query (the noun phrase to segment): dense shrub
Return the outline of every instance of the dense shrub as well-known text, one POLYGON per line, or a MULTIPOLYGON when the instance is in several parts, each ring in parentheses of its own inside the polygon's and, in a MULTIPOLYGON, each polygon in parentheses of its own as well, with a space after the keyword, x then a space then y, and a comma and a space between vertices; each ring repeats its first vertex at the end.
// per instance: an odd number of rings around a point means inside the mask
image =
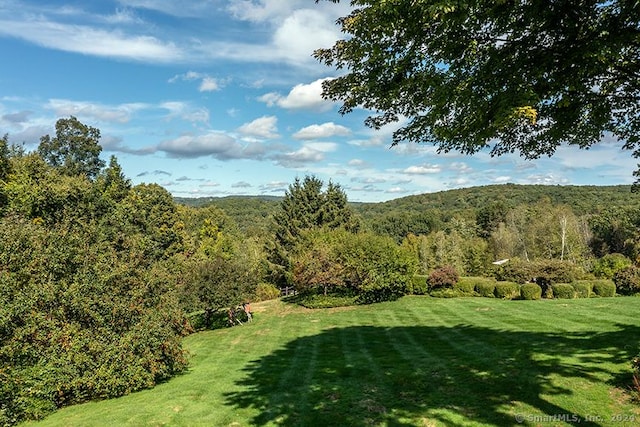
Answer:
POLYGON ((554 283, 569 283, 583 277, 584 273, 579 267, 572 263, 555 260, 539 260, 530 262, 518 259, 514 259, 495 270, 496 279, 503 281, 511 281, 523 284, 533 280, 544 288, 546 285, 550 285, 554 283))
POLYGON ((189 331, 188 324, 174 291, 178 279, 169 269, 170 262, 152 261, 142 255, 145 249, 135 245, 140 237, 133 234, 123 237, 124 244, 134 244, 131 249, 121 252, 110 242, 102 241, 98 232, 85 225, 62 223, 53 228, 19 218, 4 218, 0 223, 0 356, 2 382, 9 385, 0 389, 0 425, 11 424, 19 420, 40 418, 60 407, 94 399, 116 397, 154 385, 187 368, 186 354, 181 345, 182 336, 189 331))
POLYGON ((575 298, 576 292, 574 288, 571 284, 563 283, 559 283, 552 286, 554 298, 563 299, 571 299, 575 298))
POLYGON ((576 293, 576 297, 581 298, 588 298, 592 296, 593 290, 593 285, 592 281, 584 280, 572 281, 572 285, 576 293))
POLYGON ((617 293, 621 295, 634 295, 640 293, 640 268, 636 266, 628 266, 628 267, 618 270, 613 277, 617 293))
POLYGON ((480 296, 485 297, 493 298, 495 295, 496 281, 489 279, 485 281, 480 281, 475 284, 475 292, 479 294, 480 296))
POLYGON ((593 281, 593 292, 596 296, 603 297, 611 297, 615 296, 616 288, 615 283, 611 280, 602 279, 593 281))
POLYGON ((443 288, 452 288, 458 281, 459 276, 457 272, 454 267, 450 266, 444 266, 436 269, 430 273, 427 282, 430 290, 433 290, 443 288))
POLYGON ((409 293, 416 295, 424 295, 428 293, 427 284, 427 280, 428 276, 424 275, 420 275, 416 274, 412 278, 410 282, 410 286, 409 293))
POLYGON ((595 261, 592 267, 592 273, 598 278, 609 279, 613 279, 616 273, 621 270, 632 265, 632 261, 624 255, 617 253, 611 253, 613 254, 608 254, 595 261))
POLYGON ((305 232, 294 250, 293 265, 293 281, 298 289, 308 291, 305 293, 321 293, 325 295, 357 295, 359 303, 371 303, 396 299, 408 293, 416 268, 416 261, 409 251, 397 245, 392 238, 363 232, 353 233, 343 229, 327 230, 323 229, 305 232))
POLYGON ((527 283, 520 286, 520 294, 522 299, 527 300, 537 300, 541 299, 542 295, 542 288, 538 285, 534 283, 527 283))
POLYGON ((508 282, 505 281, 496 283, 495 288, 495 297, 503 299, 515 299, 520 297, 520 287, 517 283, 513 282, 508 282))
POLYGON ((473 277, 460 277, 457 283, 452 288, 460 291, 465 294, 470 295, 474 294, 475 286, 477 280, 483 278, 473 277))
POLYGON ((268 283, 259 283, 256 288, 255 294, 257 301, 265 301, 275 299, 280 296, 280 291, 277 287, 272 284, 268 283))

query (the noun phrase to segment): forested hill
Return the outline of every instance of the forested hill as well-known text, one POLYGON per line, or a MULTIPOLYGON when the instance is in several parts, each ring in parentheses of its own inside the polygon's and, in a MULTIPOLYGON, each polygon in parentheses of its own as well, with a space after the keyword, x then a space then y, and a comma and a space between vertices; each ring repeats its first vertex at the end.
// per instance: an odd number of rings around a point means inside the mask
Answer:
MULTIPOLYGON (((518 205, 534 203, 548 197, 552 204, 569 205, 576 215, 599 212, 603 207, 618 206, 640 206, 640 194, 631 193, 631 185, 603 186, 562 186, 503 184, 464 188, 404 197, 385 202, 371 203, 350 203, 354 210, 367 219, 377 216, 399 211, 409 212, 436 209, 444 213, 479 209, 495 202, 502 202, 508 207, 514 207, 518 205)), ((259 227, 278 206, 282 197, 268 196, 229 196, 218 198, 175 198, 178 203, 193 206, 215 205, 223 210, 236 221, 241 228, 259 227)))
POLYGON ((414 210, 437 209, 443 211, 459 211, 469 209, 478 209, 496 202, 502 202, 509 207, 514 207, 518 205, 534 203, 544 198, 548 198, 553 205, 569 205, 576 215, 599 212, 603 207, 614 206, 640 206, 640 194, 631 193, 631 185, 603 186, 565 186, 504 184, 473 187, 409 196, 379 203, 367 203, 355 204, 356 210, 367 215, 384 214, 396 210, 414 210))

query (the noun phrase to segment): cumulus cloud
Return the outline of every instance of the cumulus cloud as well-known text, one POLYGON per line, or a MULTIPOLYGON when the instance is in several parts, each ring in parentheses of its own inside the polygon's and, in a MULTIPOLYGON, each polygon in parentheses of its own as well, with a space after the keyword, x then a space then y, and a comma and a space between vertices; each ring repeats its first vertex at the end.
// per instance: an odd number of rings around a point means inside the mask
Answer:
POLYGON ((423 165, 416 166, 416 165, 406 168, 403 172, 407 174, 414 174, 419 175, 439 173, 443 169, 438 165, 432 165, 427 164, 423 165))
POLYGON ((106 122, 123 123, 129 122, 132 114, 138 111, 149 107, 149 105, 141 103, 129 103, 112 106, 93 102, 81 101, 76 101, 64 99, 50 99, 45 107, 53 111, 58 116, 74 116, 82 118, 106 122))
POLYGON ((293 110, 310 110, 320 112, 328 111, 333 107, 333 103, 322 98, 322 82, 329 79, 324 77, 309 84, 299 84, 292 88, 290 92, 285 96, 275 92, 267 93, 257 99, 265 103, 270 107, 275 106, 286 109, 293 110))
POLYGON ((0 122, 12 125, 18 125, 29 121, 29 116, 33 114, 33 112, 24 110, 19 112, 5 114, 0 117, 0 122))
POLYGON ((193 107, 190 103, 178 101, 168 101, 160 104, 159 107, 168 111, 167 120, 178 118, 194 123, 200 122, 201 123, 208 123, 210 117, 208 109, 204 107, 193 107))
POLYGON ((178 74, 174 76, 167 81, 170 83, 174 83, 178 81, 200 81, 198 89, 201 92, 210 92, 217 91, 221 89, 223 85, 222 81, 211 76, 207 74, 202 73, 193 71, 189 71, 182 74, 178 74))
POLYGON ((310 125, 301 129, 292 135, 294 139, 309 140, 333 137, 336 136, 347 136, 351 134, 351 130, 344 126, 338 125, 332 122, 326 122, 328 123, 310 125))
POLYGON ((274 155, 273 158, 277 164, 286 167, 293 167, 291 168, 301 167, 310 163, 317 163, 323 161, 325 157, 325 153, 333 151, 337 148, 337 144, 331 143, 304 143, 302 147, 297 150, 274 155))
POLYGON ((180 158, 194 158, 208 156, 212 156, 221 160, 225 160, 242 157, 242 146, 233 138, 226 134, 217 132, 212 132, 207 134, 194 136, 190 135, 185 135, 172 140, 165 141, 159 144, 157 149, 166 153, 171 157, 180 158))
POLYGON ((277 132, 277 117, 273 116, 263 116, 250 122, 244 124, 237 129, 242 135, 259 138, 270 139, 278 138, 280 136, 277 132))

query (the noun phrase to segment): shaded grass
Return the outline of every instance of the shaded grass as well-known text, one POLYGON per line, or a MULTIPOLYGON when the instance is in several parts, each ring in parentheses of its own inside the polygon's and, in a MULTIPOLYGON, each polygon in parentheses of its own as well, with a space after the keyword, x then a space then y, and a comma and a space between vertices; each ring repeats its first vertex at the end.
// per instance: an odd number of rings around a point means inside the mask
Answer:
POLYGON ((487 299, 437 299, 426 297, 407 297, 395 302, 349 308, 310 310, 275 301, 255 306, 256 321, 241 327, 198 333, 184 340, 193 355, 189 372, 153 389, 109 401, 95 402, 63 409, 37 425, 66 426, 118 425, 233 426, 274 425, 363 426, 372 425, 411 426, 516 425, 516 415, 523 415, 525 425, 572 425, 561 420, 540 422, 543 416, 581 416, 581 425, 592 426, 637 425, 640 418, 638 407, 630 401, 631 359, 637 352, 640 334, 635 315, 640 310, 640 297, 527 301, 507 301, 487 299))

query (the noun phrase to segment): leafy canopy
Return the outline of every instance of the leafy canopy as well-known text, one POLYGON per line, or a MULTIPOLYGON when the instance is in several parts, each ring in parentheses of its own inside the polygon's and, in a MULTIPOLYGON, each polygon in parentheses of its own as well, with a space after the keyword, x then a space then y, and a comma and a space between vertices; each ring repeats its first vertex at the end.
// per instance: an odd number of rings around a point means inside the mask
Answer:
POLYGON ((342 102, 342 114, 360 107, 375 111, 365 122, 374 129, 397 121, 403 125, 393 135, 393 145, 401 141, 434 143, 443 152, 455 150, 469 155, 489 146, 493 155, 516 152, 529 159, 552 154, 560 144, 567 143, 586 148, 602 140, 606 131, 624 143, 624 148, 633 150, 636 157, 640 157, 640 8, 635 0, 571 0, 548 2, 531 2, 519 0, 352 0, 353 12, 337 21, 346 36, 332 47, 315 51, 314 56, 325 65, 348 70, 343 76, 323 82, 323 97, 342 102))

